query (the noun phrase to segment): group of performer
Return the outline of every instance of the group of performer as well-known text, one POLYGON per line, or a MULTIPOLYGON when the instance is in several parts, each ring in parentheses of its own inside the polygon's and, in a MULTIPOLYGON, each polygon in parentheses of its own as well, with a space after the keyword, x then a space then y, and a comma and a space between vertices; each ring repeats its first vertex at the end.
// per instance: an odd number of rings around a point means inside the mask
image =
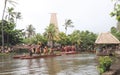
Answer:
POLYGON ((69 46, 71 45, 65 45, 67 46, 62 46, 61 51, 64 52, 75 52, 76 50, 76 49, 75 45, 69 46))
POLYGON ((72 46, 68 45, 65 45, 57 48, 49 47, 48 49, 48 46, 42 46, 42 44, 40 42, 39 44, 34 46, 30 45, 29 46, 29 53, 31 57, 33 54, 42 55, 42 54, 45 55, 51 55, 55 54, 55 50, 56 52, 59 48, 59 52, 75 52, 76 50, 76 49, 75 45, 70 45, 72 46))
POLYGON ((35 46, 29 45, 29 53, 31 57, 33 54, 43 55, 41 54, 48 55, 48 54, 53 55, 54 53, 54 51, 52 47, 50 48, 47 47, 49 46, 42 46, 39 42, 39 44, 35 46))

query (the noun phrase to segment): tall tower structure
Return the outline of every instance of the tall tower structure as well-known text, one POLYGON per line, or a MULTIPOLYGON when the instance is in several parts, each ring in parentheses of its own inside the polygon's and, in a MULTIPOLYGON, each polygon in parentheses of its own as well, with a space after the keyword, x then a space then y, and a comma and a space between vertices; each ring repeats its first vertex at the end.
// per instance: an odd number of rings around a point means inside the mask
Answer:
MULTIPOLYGON (((58 24, 57 19, 56 13, 51 13, 50 22, 51 25, 52 23, 55 27, 55 37, 53 37, 54 40, 58 40, 59 38, 58 34, 59 34, 58 24)), ((48 42, 48 46, 53 47, 54 43, 53 44, 53 40, 49 40, 48 42)))
POLYGON ((50 24, 51 24, 55 25, 57 35, 59 32, 58 23, 56 13, 51 13, 50 24))

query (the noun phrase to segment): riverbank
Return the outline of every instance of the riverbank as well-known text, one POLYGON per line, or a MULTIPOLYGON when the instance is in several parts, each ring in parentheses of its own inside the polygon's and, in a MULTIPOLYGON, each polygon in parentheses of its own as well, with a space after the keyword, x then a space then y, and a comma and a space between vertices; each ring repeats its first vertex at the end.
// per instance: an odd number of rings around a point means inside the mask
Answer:
POLYGON ((113 64, 111 65, 110 70, 102 74, 103 75, 120 75, 120 55, 117 55, 114 60, 113 64))

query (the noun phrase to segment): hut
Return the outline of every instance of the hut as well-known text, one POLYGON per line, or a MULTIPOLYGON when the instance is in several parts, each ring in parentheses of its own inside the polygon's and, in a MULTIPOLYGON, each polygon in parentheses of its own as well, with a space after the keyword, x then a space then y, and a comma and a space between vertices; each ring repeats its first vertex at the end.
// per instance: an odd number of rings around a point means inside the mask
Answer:
POLYGON ((115 51, 120 43, 120 41, 114 36, 109 32, 105 32, 107 33, 103 33, 99 34, 95 42, 96 48, 96 54, 99 55, 109 55, 115 52, 115 51))

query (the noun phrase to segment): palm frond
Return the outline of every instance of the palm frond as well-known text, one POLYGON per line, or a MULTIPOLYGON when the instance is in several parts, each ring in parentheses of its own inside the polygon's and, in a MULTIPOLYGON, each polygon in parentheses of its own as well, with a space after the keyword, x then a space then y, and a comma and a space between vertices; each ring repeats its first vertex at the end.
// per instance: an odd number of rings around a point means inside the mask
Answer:
POLYGON ((15 1, 11 0, 7 0, 11 5, 16 6, 14 5, 19 4, 15 1))

